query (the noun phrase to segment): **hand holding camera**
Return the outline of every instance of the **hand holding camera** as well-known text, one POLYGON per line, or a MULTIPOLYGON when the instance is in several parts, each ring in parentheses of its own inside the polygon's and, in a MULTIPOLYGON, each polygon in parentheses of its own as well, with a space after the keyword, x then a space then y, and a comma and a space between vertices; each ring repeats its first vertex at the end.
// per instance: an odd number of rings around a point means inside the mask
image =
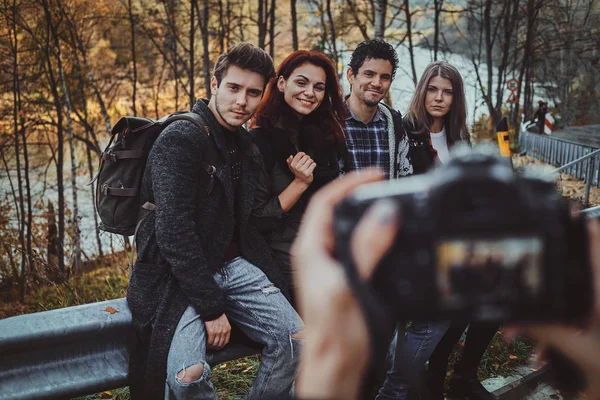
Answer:
POLYGON ((372 349, 373 317, 365 314, 363 294, 369 291, 394 318, 450 318, 459 315, 485 321, 533 321, 536 325, 521 325, 520 331, 561 352, 584 373, 592 399, 600 394, 600 247, 600 223, 571 217, 568 207, 558 195, 551 181, 532 175, 515 175, 510 168, 493 155, 475 152, 459 155, 443 170, 418 179, 408 178, 394 182, 370 183, 381 179, 372 173, 351 174, 327 186, 312 199, 294 250, 300 309, 307 326, 305 350, 296 391, 301 398, 358 398, 372 349), (591 316, 590 329, 580 332, 571 324, 587 320, 591 316), (387 209, 387 224, 377 217, 376 204, 387 209), (397 223, 399 209, 402 215, 402 224, 397 223), (370 182, 351 193, 357 186, 370 182))

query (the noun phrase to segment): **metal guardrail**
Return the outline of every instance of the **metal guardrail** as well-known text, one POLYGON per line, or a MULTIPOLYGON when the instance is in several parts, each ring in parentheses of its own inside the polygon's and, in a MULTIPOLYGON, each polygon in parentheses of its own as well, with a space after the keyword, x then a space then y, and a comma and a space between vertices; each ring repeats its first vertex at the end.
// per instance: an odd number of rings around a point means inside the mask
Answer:
POLYGON ((549 136, 532 133, 528 132, 526 128, 528 124, 524 123, 519 132, 519 144, 521 152, 536 158, 545 163, 558 167, 554 172, 563 172, 572 176, 577 179, 584 180, 586 184, 584 199, 584 207, 589 206, 589 196, 590 188, 593 184, 600 188, 600 150, 599 148, 549 136))
POLYGON ((586 218, 595 219, 600 219, 600 206, 596 206, 596 207, 589 208, 582 211, 582 214, 586 216, 586 218))
MULTIPOLYGON (((129 349, 134 337, 131 314, 124 298, 8 318, 0 320, 0 400, 11 400, 71 398, 121 387, 128 386, 129 349), (117 312, 106 311, 109 306, 117 312)), ((220 351, 207 353, 207 362, 211 365, 257 353, 257 348, 236 344, 230 344, 220 351)))

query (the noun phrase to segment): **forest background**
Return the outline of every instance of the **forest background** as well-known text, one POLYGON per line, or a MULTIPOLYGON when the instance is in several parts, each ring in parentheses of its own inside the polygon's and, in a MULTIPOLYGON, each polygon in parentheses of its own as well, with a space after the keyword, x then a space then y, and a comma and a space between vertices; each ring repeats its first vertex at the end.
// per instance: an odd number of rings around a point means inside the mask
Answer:
MULTIPOLYGON (((127 275, 122 249, 129 249, 127 238, 101 233, 93 206, 95 199, 94 186, 87 185, 96 171, 99 155, 108 141, 111 128, 122 115, 135 115, 154 119, 177 110, 189 109, 198 97, 206 97, 212 68, 217 56, 234 43, 248 41, 270 52, 276 64, 294 49, 320 49, 336 63, 340 80, 347 90, 345 72, 351 52, 359 41, 381 37, 396 46, 401 62, 388 102, 403 112, 425 65, 436 59, 448 60, 458 66, 465 77, 469 103, 469 120, 474 141, 492 139, 492 128, 504 114, 509 118, 513 131, 521 121, 531 119, 536 99, 547 100, 565 126, 600 123, 600 3, 596 0, 279 0, 0 0, 0 297, 25 301, 29 296, 40 309, 71 304, 59 298, 54 305, 39 297, 39 284, 63 284, 78 302, 104 299, 111 294, 100 291, 82 297, 69 279, 103 263, 120 266, 127 275), (507 104, 506 80, 518 80, 517 103, 507 104)), ((122 296, 122 285, 112 295, 122 296)))

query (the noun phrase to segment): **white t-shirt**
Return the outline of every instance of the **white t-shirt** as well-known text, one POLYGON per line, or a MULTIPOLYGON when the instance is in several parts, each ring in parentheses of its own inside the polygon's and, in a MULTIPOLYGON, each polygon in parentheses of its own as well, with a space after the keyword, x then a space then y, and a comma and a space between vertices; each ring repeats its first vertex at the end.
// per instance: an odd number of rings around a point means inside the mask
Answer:
POLYGON ((447 143, 445 127, 443 127, 441 132, 436 133, 430 132, 431 139, 433 148, 437 151, 438 156, 441 163, 444 164, 448 162, 450 158, 447 143))

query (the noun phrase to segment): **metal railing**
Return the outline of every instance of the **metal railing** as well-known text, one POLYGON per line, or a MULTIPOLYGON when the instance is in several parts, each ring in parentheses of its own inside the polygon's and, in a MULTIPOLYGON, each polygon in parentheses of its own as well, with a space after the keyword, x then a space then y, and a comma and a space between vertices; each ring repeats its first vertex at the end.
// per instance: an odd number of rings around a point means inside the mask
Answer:
MULTIPOLYGON (((8 318, 0 320, 0 400, 10 400, 70 398, 128 386, 129 352, 134 336, 131 314, 124 298, 8 318)), ((211 365, 257 353, 258 348, 237 344, 230 344, 220 351, 207 353, 207 362, 211 365)))
POLYGON ((584 180, 586 184, 583 202, 586 208, 589 204, 589 195, 591 186, 600 187, 600 150, 599 148, 549 136, 527 132, 526 124, 523 124, 519 132, 519 144, 521 152, 533 157, 545 163, 558 167, 554 172, 563 172, 572 176, 577 179, 584 180))

